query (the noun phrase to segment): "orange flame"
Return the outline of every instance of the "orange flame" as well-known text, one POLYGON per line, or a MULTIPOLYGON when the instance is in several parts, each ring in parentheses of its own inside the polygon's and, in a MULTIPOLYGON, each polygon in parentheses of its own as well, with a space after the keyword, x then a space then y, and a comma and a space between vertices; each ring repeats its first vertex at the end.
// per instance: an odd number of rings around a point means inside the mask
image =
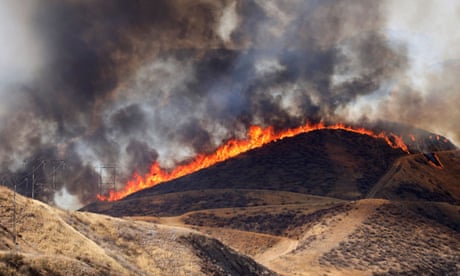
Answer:
POLYGON ((246 139, 230 139, 224 144, 217 148, 215 152, 207 155, 202 154, 197 155, 192 161, 187 164, 178 166, 170 171, 162 169, 157 161, 152 164, 149 172, 143 177, 136 173, 133 175, 133 179, 128 181, 126 185, 122 189, 117 191, 111 190, 108 196, 97 194, 97 199, 105 201, 113 201, 118 200, 140 190, 154 186, 160 183, 172 180, 203 169, 253 149, 258 148, 271 142, 294 136, 300 134, 325 129, 340 130, 344 130, 385 140, 391 148, 400 149, 409 154, 408 146, 403 142, 403 138, 392 133, 388 135, 384 132, 376 133, 370 130, 363 128, 355 128, 341 123, 328 126, 321 122, 316 124, 312 124, 308 122, 304 125, 299 127, 278 132, 274 131, 273 127, 262 128, 258 126, 250 126, 246 139))

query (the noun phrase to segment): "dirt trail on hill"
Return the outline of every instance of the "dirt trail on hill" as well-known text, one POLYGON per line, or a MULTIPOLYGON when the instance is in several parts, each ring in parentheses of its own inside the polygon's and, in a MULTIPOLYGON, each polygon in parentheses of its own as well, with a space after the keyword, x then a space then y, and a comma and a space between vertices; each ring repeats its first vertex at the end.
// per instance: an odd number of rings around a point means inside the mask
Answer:
POLYGON ((255 260, 260 263, 268 263, 273 260, 279 257, 287 254, 296 249, 298 242, 299 241, 286 238, 282 238, 279 242, 275 244, 272 248, 255 257, 255 260))
MULTIPOLYGON (((326 269, 319 262, 320 257, 334 248, 338 246, 340 242, 344 241, 365 221, 384 200, 379 200, 377 203, 375 199, 368 202, 367 200, 358 202, 353 209, 316 222, 311 228, 307 230, 295 247, 285 251, 279 250, 284 246, 288 245, 287 241, 280 244, 280 249, 275 248, 272 252, 267 252, 268 258, 264 259, 258 258, 257 260, 262 264, 278 272, 288 275, 293 275, 294 272, 305 271, 305 267, 310 267, 311 269, 307 275, 318 275, 326 269), (275 255, 277 249, 280 253, 277 258, 275 255)), ((342 273, 339 271, 334 271, 334 273, 342 273)), ((305 274, 295 274, 299 276, 305 274)), ((260 257, 266 257, 265 254, 260 257)), ((336 269, 330 268, 331 271, 336 269)))
POLYGON ((396 160, 392 167, 386 173, 369 192, 366 196, 366 198, 374 198, 375 196, 388 182, 401 168, 403 160, 405 163, 408 158, 407 156, 404 157, 399 158, 401 159, 396 160))
MULTIPOLYGON (((337 274, 343 274, 344 271, 337 270, 336 268, 322 265, 319 260, 326 253, 339 246, 341 242, 346 241, 351 234, 374 212, 376 208, 387 201, 376 199, 369 199, 352 203, 350 209, 346 209, 342 210, 337 213, 332 213, 315 221, 306 229, 304 234, 299 240, 283 237, 277 237, 268 241, 268 235, 250 232, 243 236, 243 231, 231 229, 212 228, 204 227, 201 231, 220 240, 230 246, 243 253, 253 257, 255 261, 275 271, 284 275, 318 275, 326 269, 337 274), (245 237, 246 243, 253 239, 258 238, 264 240, 263 245, 259 243, 257 250, 250 250, 242 245, 234 241, 235 236, 245 237), (299 271, 308 271, 308 274, 298 274, 299 271)), ((181 216, 158 218, 158 222, 166 225, 188 228, 192 227, 183 222, 183 218, 189 214, 185 214, 181 216)))

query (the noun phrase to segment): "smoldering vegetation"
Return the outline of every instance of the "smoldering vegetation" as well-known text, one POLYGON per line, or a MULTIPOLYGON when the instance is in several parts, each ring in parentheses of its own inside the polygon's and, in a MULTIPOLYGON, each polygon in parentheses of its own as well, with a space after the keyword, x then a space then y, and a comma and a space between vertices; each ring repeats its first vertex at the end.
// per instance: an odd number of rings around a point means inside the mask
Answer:
MULTIPOLYGON (((57 191, 64 186, 83 203, 93 200, 98 190, 99 171, 94 168, 103 164, 118 164, 117 183, 121 186, 136 171, 142 175, 148 171, 151 163, 157 160, 164 167, 171 167, 201 152, 210 152, 230 137, 243 137, 250 124, 271 125, 278 129, 296 126, 307 121, 352 121, 347 112, 359 99, 377 94, 404 75, 409 66, 406 49, 403 44, 390 41, 383 31, 386 18, 382 3, 363 1, 294 1, 285 2, 249 0, 193 1, 98 1, 46 0, 37 5, 30 3, 29 27, 38 39, 43 50, 43 61, 32 79, 22 80, 0 86, 1 95, 7 95, 0 114, 0 162, 4 171, 25 171, 22 160, 47 159, 66 159, 68 172, 57 176, 57 191)), ((383 103, 384 115, 398 109, 383 103)), ((354 121, 367 122, 365 112, 354 121)), ((415 122, 408 112, 403 121, 415 122)))

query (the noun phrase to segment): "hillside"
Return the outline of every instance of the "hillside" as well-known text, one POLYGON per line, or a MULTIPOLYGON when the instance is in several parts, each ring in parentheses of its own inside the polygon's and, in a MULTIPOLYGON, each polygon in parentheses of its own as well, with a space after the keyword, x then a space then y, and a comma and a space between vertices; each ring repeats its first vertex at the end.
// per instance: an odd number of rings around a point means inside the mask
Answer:
POLYGON ((0 253, 0 271, 5 274, 35 275, 39 274, 72 275, 189 275, 324 275, 411 274, 421 272, 439 275, 457 275, 460 270, 460 211, 457 180, 460 169, 459 151, 451 151, 409 155, 390 147, 383 141, 354 133, 327 130, 309 133, 273 143, 196 173, 137 193, 117 202, 97 202, 83 209, 110 215, 63 211, 17 195, 18 212, 17 225, 19 251, 15 251, 11 221, 12 211, 12 192, 6 188, 0 187, 0 198, 2 207, 0 253), (405 182, 413 183, 410 190, 405 182))
POLYGON ((432 149, 440 148, 449 150, 408 154, 391 148, 383 141, 345 131, 323 130, 300 135, 275 142, 198 172, 133 194, 117 202, 97 202, 86 206, 84 210, 158 224, 192 229, 212 237, 281 275, 367 275, 371 272, 377 275, 413 274, 458 275, 460 268, 460 215, 458 178, 460 170, 460 152, 446 143, 438 148, 436 142, 429 140, 432 149))
MULTIPOLYGON (((263 207, 269 205, 283 205, 307 203, 315 202, 322 199, 322 197, 290 192, 263 190, 237 189, 211 189, 207 190, 188 191, 148 196, 139 198, 132 198, 124 200, 112 202, 94 203, 82 209, 87 210, 92 212, 101 213, 117 217, 124 216, 177 216, 192 211, 207 209, 248 207, 259 206, 263 207)), ((327 201, 340 202, 343 200, 327 198, 327 201)))
POLYGON ((438 158, 442 167, 436 166, 427 156, 427 154, 417 154, 403 157, 397 160, 389 171, 379 181, 368 194, 368 197, 373 197, 390 199, 395 200, 418 200, 448 202, 455 204, 460 204, 460 185, 458 185, 458 179, 460 179, 460 151, 446 151, 436 152, 434 156, 438 158))
MULTIPOLYGON (((248 190, 244 198, 249 201, 245 207, 229 208, 220 207, 204 209, 205 206, 196 205, 199 210, 184 213, 177 216, 135 216, 118 218, 83 212, 62 211, 37 201, 17 195, 18 213, 18 251, 14 251, 14 242, 10 223, 12 191, 0 186, 0 201, 3 208, 0 234, 0 275, 188 275, 368 275, 369 271, 377 274, 416 273, 421 271, 438 275, 457 275, 460 270, 460 234, 458 230, 460 219, 460 207, 445 203, 437 205, 438 213, 425 213, 435 208, 417 206, 412 203, 373 199, 353 201, 285 192, 248 190), (445 219, 429 218, 434 215, 445 219)), ((223 197, 239 192, 226 190, 207 190, 203 195, 208 196, 213 192, 220 192, 223 197)), ((172 202, 177 194, 170 194, 168 200, 172 202)))
POLYGON ((83 208, 83 210, 119 216, 153 215, 152 216, 176 215, 195 210, 215 208, 244 207, 250 205, 264 205, 264 198, 261 191, 278 191, 277 197, 289 194, 292 199, 285 202, 302 201, 313 195, 349 200, 372 198, 439 201, 457 203, 460 198, 460 189, 456 181, 460 175, 460 152, 455 150, 436 153, 444 167, 441 169, 433 165, 428 155, 419 153, 408 155, 400 150, 389 147, 384 141, 355 133, 339 130, 321 130, 281 140, 184 177, 140 191, 116 202, 95 202, 83 208))
POLYGON ((274 142, 263 147, 247 152, 236 157, 190 175, 139 192, 127 197, 127 199, 157 194, 162 194, 179 191, 207 189, 223 189, 227 188, 242 189, 256 189, 286 191, 348 199, 355 199, 364 197, 371 187, 386 171, 397 158, 405 154, 401 150, 391 148, 384 140, 342 130, 319 130, 274 142))
MULTIPOLYGON (((371 272, 378 274, 412 274, 420 272, 437 275, 455 275, 459 272, 460 232, 429 217, 421 208, 408 208, 409 203, 375 199, 368 199, 349 202, 317 197, 306 203, 233 208, 223 208, 195 211, 174 217, 132 217, 143 222, 152 220, 165 225, 188 227, 210 235, 282 275, 367 275, 371 272)), ((444 206, 445 215, 450 208, 451 221, 460 222, 460 206, 444 206)))
POLYGON ((56 209, 40 202, 16 195, 18 215, 16 228, 18 235, 18 248, 15 252, 11 220, 12 210, 12 191, 0 186, 0 202, 2 209, 0 236, 0 275, 159 275, 205 275, 226 273, 248 275, 274 275, 274 273, 256 263, 251 259, 239 254, 216 240, 194 231, 172 226, 167 226, 127 219, 119 219, 101 215, 78 212, 68 212, 56 209))

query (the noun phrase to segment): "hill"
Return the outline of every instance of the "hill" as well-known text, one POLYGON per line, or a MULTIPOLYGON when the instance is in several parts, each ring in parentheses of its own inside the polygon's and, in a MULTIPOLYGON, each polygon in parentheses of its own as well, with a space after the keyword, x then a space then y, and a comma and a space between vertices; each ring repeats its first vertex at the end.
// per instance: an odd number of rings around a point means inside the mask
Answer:
POLYGON ((18 246, 16 251, 11 221, 12 211, 12 191, 0 186, 0 203, 3 207, 2 212, 0 234, 0 275, 160 275, 175 275, 188 274, 199 275, 222 274, 261 275, 276 275, 249 258, 238 253, 212 238, 204 236, 195 231, 172 226, 167 226, 128 219, 120 219, 96 214, 77 212, 67 212, 53 208, 43 203, 17 195, 17 220, 18 246))
POLYGON ((12 224, 12 192, 6 188, 0 187, 0 202, 2 206, 0 252, 0 271, 5 274, 36 275, 44 274, 63 275, 133 275, 223 275, 323 275, 409 274, 424 273, 442 275, 457 275, 460 270, 460 222, 459 189, 456 181, 460 168, 459 151, 408 154, 390 147, 383 141, 359 134, 340 131, 327 130, 314 132, 275 142, 191 175, 139 192, 117 202, 100 202, 87 206, 85 210, 112 215, 63 211, 17 195, 17 217, 18 247, 15 246, 12 224))
POLYGON ((228 160, 192 174, 139 192, 127 197, 127 199, 157 194, 164 194, 172 192, 205 189, 224 189, 228 188, 241 189, 256 189, 286 191, 348 199, 356 199, 365 196, 369 190, 371 185, 382 176, 397 158, 404 155, 403 151, 389 147, 384 140, 342 130, 319 130, 274 142, 261 148, 255 149, 228 160))
POLYGON ((460 234, 458 230, 460 219, 460 207, 452 205, 439 206, 438 215, 450 213, 450 222, 456 222, 456 225, 445 225, 440 221, 433 218, 428 218, 429 214, 425 213, 430 207, 425 206, 425 210, 406 202, 396 202, 379 199, 368 199, 356 201, 334 201, 334 199, 316 197, 305 203, 231 208, 210 209, 190 212, 177 217, 156 217, 144 216, 131 218, 142 221, 153 221, 166 225, 188 227, 214 237, 237 251, 250 257, 281 275, 367 275, 371 272, 375 274, 412 274, 423 273, 435 275, 457 275, 459 271, 460 234))
MULTIPOLYGON (((371 272, 377 275, 412 274, 421 272, 438 275, 457 275, 460 270, 460 235, 458 231, 421 215, 419 208, 408 209, 406 203, 377 199, 350 201, 311 196, 300 199, 294 203, 282 202, 273 191, 266 191, 263 197, 268 201, 273 198, 272 205, 232 208, 223 208, 200 210, 173 217, 159 217, 145 216, 117 218, 83 212, 72 212, 59 210, 37 201, 18 196, 18 251, 14 250, 13 234, 6 216, 2 217, 0 233, 0 271, 2 275, 218 275, 367 275, 371 272)), ((11 202, 12 192, 0 186, 0 202, 4 207, 11 202)), ((449 205, 458 222, 460 211, 458 206, 449 205)), ((295 199, 296 195, 287 193, 287 200, 295 199)), ((6 208, 2 215, 10 215, 11 209, 6 208)))
POLYGON ((195 173, 136 193, 116 202, 97 202, 87 206, 83 210, 123 217, 128 216, 133 220, 192 229, 214 238, 281 275, 367 275, 371 272, 377 275, 411 274, 458 275, 460 268, 460 215, 458 178, 460 170, 460 152, 446 142, 440 146, 427 137, 432 149, 441 149, 445 151, 408 154, 390 147, 383 141, 359 134, 338 130, 321 130, 278 141, 195 173))
POLYGON ((433 153, 418 154, 407 156, 400 158, 394 163, 392 167, 379 181, 368 194, 368 197, 375 197, 396 200, 418 200, 447 202, 455 204, 460 204, 460 185, 458 185, 458 179, 460 179, 460 151, 444 151, 433 153), (432 162, 434 156, 439 162, 439 166, 432 162))
POLYGON ((347 200, 353 200, 365 198, 380 198, 389 199, 443 201, 456 204, 460 198, 460 190, 455 180, 460 176, 460 152, 455 150, 435 153, 445 168, 434 167, 427 154, 419 153, 408 155, 400 150, 389 147, 385 141, 356 133, 339 130, 320 130, 277 141, 187 176, 140 191, 116 202, 95 202, 81 209, 116 216, 149 215, 157 216, 177 215, 190 211, 210 208, 241 207, 264 204, 264 195, 260 194, 262 189, 280 192, 275 198, 290 192, 291 197, 295 192, 295 198, 291 202, 308 198, 307 194, 347 200))

